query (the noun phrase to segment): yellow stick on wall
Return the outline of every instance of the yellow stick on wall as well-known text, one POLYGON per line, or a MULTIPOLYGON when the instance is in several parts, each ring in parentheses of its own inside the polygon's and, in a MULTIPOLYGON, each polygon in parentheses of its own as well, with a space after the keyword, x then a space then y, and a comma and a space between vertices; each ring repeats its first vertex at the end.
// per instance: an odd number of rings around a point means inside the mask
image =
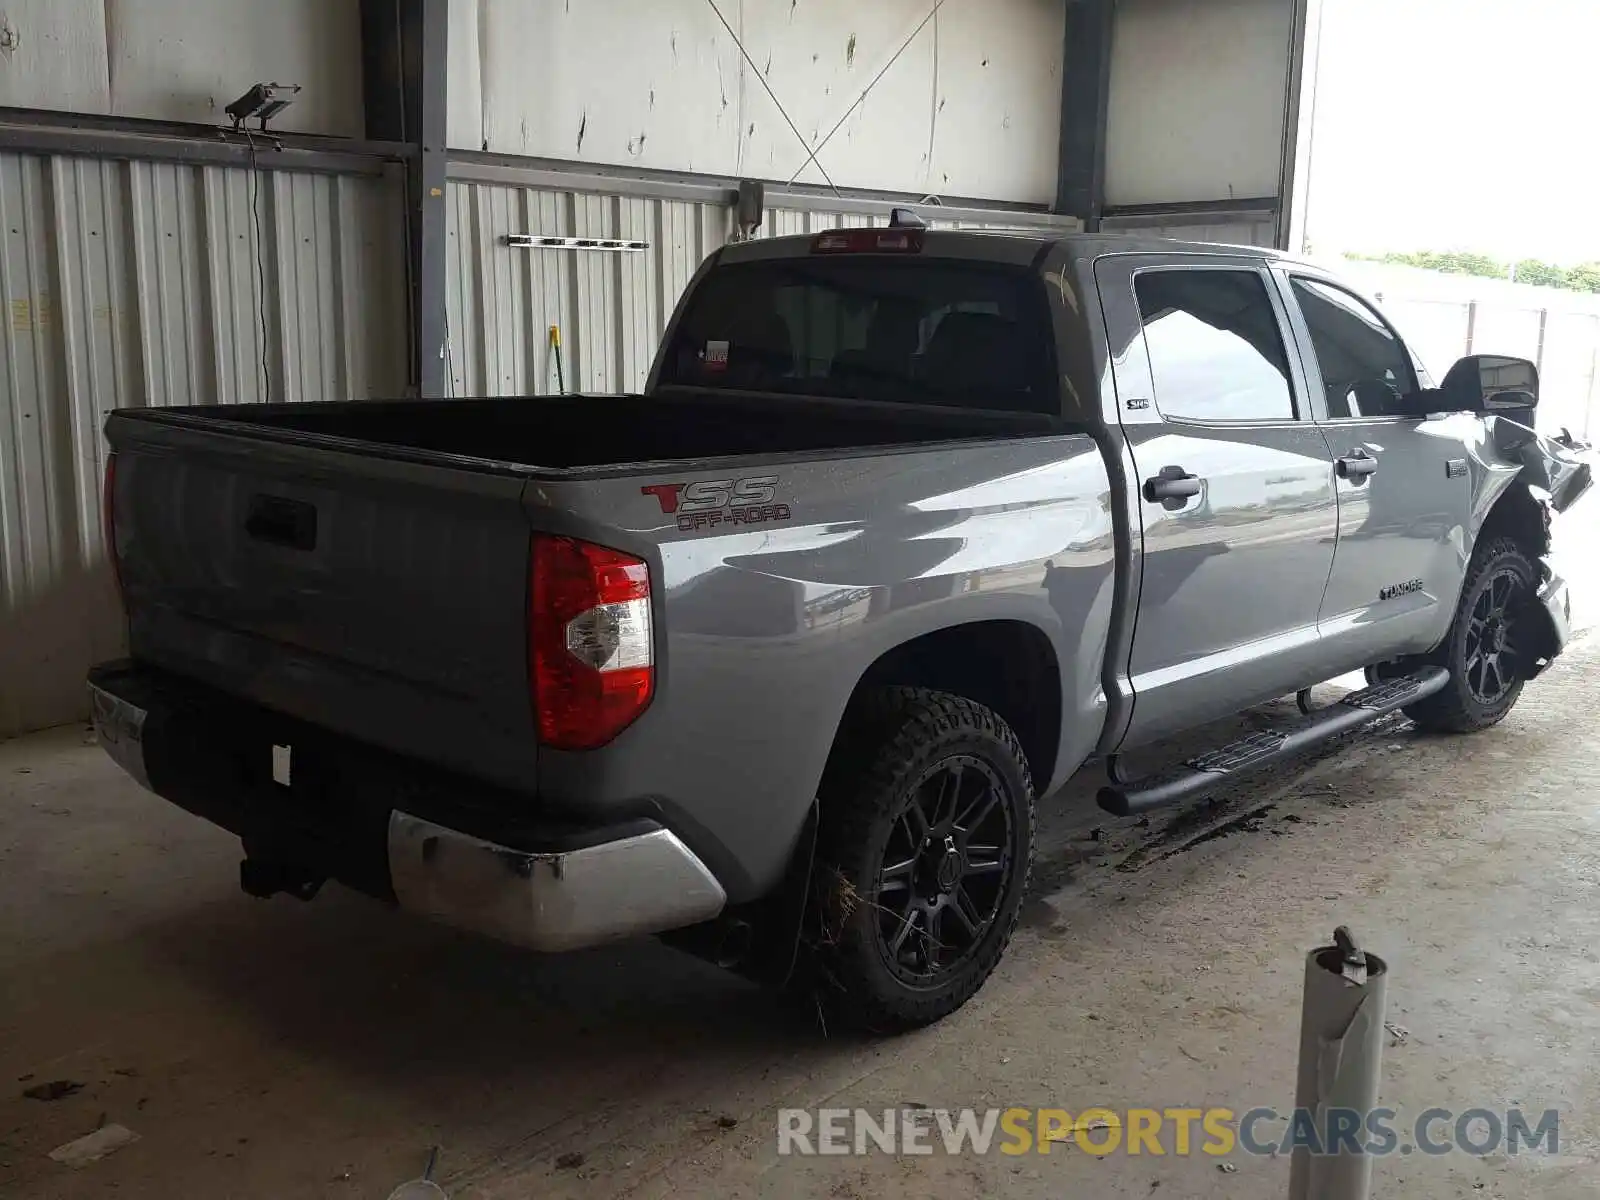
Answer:
POLYGON ((562 359, 560 330, 558 325, 551 324, 548 329, 548 337, 550 349, 553 356, 557 378, 558 394, 565 394, 564 371, 562 359))

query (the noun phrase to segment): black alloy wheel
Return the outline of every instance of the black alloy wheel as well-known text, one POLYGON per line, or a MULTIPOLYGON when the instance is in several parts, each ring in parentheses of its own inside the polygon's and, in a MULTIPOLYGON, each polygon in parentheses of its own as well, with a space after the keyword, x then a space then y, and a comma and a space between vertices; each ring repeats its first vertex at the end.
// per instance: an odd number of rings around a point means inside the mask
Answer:
MULTIPOLYGON (((1446 666, 1452 678, 1443 690, 1404 709, 1420 728, 1434 732, 1476 732, 1500 722, 1515 705, 1539 653, 1539 631, 1534 623, 1538 569, 1527 551, 1513 538, 1491 538, 1474 549, 1452 624, 1443 642, 1430 654, 1414 661, 1446 666)), ((1395 668, 1403 673, 1410 664, 1398 663, 1395 668)))
POLYGON ((879 1033, 917 1028, 947 1016, 967 1002, 994 970, 1015 929, 1030 876, 1034 836, 1034 793, 1029 761, 1014 731, 997 712, 969 698, 924 688, 889 686, 862 691, 845 715, 819 789, 819 817, 807 927, 797 977, 826 1023, 879 1033))
POLYGON ((970 960, 1001 909, 1011 874, 1011 805, 1005 801, 1005 784, 991 767, 972 755, 957 755, 935 763, 907 793, 904 808, 896 817, 883 857, 876 888, 877 945, 894 975, 915 988, 934 985, 970 960))
POLYGON ((1464 638, 1464 680, 1474 699, 1486 708, 1496 707, 1519 681, 1519 649, 1516 636, 1519 614, 1526 600, 1523 578, 1516 568, 1508 564, 1493 572, 1481 588, 1469 616, 1464 638))

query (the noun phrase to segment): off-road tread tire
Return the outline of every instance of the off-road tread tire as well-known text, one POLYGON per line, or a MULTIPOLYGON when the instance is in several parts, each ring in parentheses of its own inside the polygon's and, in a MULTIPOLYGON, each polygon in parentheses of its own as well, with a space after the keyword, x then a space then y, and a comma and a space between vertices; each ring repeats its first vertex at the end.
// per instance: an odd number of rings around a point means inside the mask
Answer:
MULTIPOLYGON (((1451 628, 1440 648, 1429 658, 1451 671, 1450 681, 1444 689, 1402 710, 1421 730, 1438 733, 1465 733, 1481 731, 1499 723, 1513 709, 1525 681, 1518 679, 1506 696, 1493 706, 1483 706, 1470 693, 1463 669, 1464 645, 1469 617, 1479 598, 1482 581, 1510 562, 1522 574, 1530 599, 1538 587, 1539 571, 1522 545, 1510 537, 1495 537, 1474 549, 1451 628)), ((1523 639, 1531 638, 1531 629, 1523 628, 1523 639)))
POLYGON ((800 980, 812 989, 827 1024, 875 1034, 902 1032, 934 1023, 963 1006, 989 977, 1011 940, 1031 876, 1035 828, 1035 796, 1027 758, 1012 728, 991 709, 963 697, 922 688, 888 687, 862 693, 847 712, 819 788, 820 810, 813 887, 813 908, 800 980), (1011 819, 1025 831, 1007 894, 978 954, 938 989, 918 991, 897 980, 878 954, 870 909, 857 905, 841 916, 832 903, 845 880, 851 889, 876 876, 891 817, 909 784, 934 762, 955 752, 983 756, 1016 794, 1011 819))

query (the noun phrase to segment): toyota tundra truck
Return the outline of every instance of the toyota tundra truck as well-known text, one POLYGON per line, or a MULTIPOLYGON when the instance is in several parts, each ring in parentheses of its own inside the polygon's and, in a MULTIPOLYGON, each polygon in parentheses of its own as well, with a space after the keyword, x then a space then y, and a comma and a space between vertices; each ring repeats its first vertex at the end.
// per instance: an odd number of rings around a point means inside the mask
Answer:
POLYGON ((706 260, 677 306, 643 394, 142 409, 110 414, 104 512, 128 624, 129 657, 91 672, 93 715, 104 749, 143 786, 240 837, 245 891, 309 898, 329 879, 416 913, 542 952, 651 933, 764 981, 806 983, 829 1010, 871 1030, 905 1030, 949 1015, 979 989, 1008 945, 1031 873, 1036 805, 1090 760, 1107 765, 1100 805, 1126 815, 1226 788, 1232 778, 1399 709, 1426 731, 1472 732, 1499 722, 1568 639, 1568 590, 1549 565, 1551 519, 1590 485, 1582 446, 1535 433, 1538 371, 1518 358, 1471 356, 1436 385, 1378 307, 1323 268, 1266 251, 1138 238, 939 232, 899 215, 887 226, 733 243, 706 260), (1294 692, 1303 715, 1152 774, 1130 766, 1130 749, 1294 692), (1307 689, 1358 669, 1368 686, 1314 709, 1307 689))

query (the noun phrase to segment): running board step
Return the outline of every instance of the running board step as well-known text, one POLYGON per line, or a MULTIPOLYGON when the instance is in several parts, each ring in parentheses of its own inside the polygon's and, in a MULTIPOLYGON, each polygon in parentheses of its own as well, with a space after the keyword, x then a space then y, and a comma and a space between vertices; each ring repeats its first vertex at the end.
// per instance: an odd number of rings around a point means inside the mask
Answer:
POLYGON ((1252 733, 1143 781, 1103 787, 1098 794, 1099 807, 1117 816, 1135 815, 1214 791, 1232 778, 1306 750, 1443 690, 1450 678, 1447 669, 1432 666, 1408 677, 1383 682, 1360 690, 1281 729, 1252 733))

